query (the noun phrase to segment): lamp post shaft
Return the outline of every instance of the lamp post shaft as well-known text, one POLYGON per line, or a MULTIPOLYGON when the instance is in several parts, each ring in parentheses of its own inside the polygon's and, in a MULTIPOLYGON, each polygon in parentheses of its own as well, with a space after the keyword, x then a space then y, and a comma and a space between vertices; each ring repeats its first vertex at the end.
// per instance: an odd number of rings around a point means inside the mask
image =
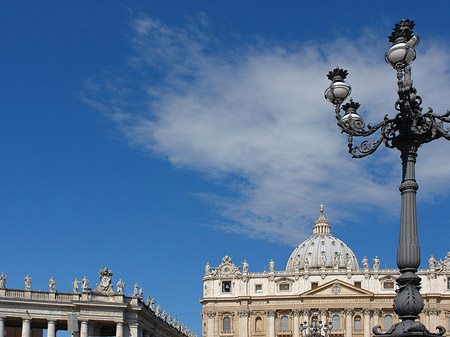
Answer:
POLYGON ((401 272, 416 272, 420 264, 420 251, 418 239, 416 201, 416 193, 418 189, 418 185, 415 179, 415 167, 418 145, 413 140, 400 145, 402 164, 402 181, 399 187, 401 194, 401 208, 400 227, 399 244, 397 254, 397 264, 401 272))
POLYGON ((416 201, 416 193, 418 185, 415 179, 415 166, 418 148, 420 144, 416 141, 410 139, 397 145, 398 149, 401 151, 402 167, 402 181, 399 188, 401 195, 401 210, 400 227, 399 244, 397 254, 397 262, 401 275, 397 280, 398 287, 398 291, 394 301, 394 310, 399 316, 402 321, 408 326, 413 325, 424 306, 423 300, 420 294, 420 277, 416 275, 417 270, 420 264, 420 249, 418 239, 416 201))

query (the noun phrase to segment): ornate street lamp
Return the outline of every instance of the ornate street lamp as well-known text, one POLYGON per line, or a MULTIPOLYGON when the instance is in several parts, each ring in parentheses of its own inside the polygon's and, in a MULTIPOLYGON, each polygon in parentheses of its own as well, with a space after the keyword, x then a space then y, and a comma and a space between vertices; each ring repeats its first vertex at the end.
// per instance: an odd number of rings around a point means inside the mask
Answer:
MULTIPOLYGON (((306 321, 299 326, 300 334, 305 337, 327 337, 328 336, 327 332, 332 330, 333 326, 332 325, 332 321, 327 324, 323 325, 321 321, 317 321, 317 319, 313 319, 311 324, 308 328, 308 325, 306 321), (323 330, 324 334, 324 336, 321 334, 321 330, 323 330)), ((313 316, 317 317, 318 313, 314 311, 313 316)))
POLYGON ((422 100, 413 86, 410 63, 414 61, 416 54, 415 49, 419 40, 419 36, 413 33, 414 22, 409 20, 403 20, 395 26, 389 38, 392 45, 385 55, 385 60, 397 71, 398 98, 394 106, 397 113, 394 118, 390 118, 386 115, 383 121, 373 126, 364 122, 357 112, 360 104, 352 101, 342 106, 345 115, 341 116, 341 105, 350 94, 351 88, 349 84, 344 81, 348 74, 346 70, 337 68, 329 72, 328 77, 332 82, 325 92, 325 98, 335 106, 337 124, 348 136, 349 153, 355 158, 361 158, 374 153, 382 143, 387 147, 397 149, 401 152, 402 166, 402 181, 399 188, 401 195, 401 215, 399 244, 397 254, 397 263, 401 276, 397 278, 398 290, 393 306, 401 321, 391 327, 387 333, 381 334, 379 324, 373 328, 373 333, 377 335, 394 336, 439 336, 445 334, 445 328, 438 326, 439 334, 432 334, 422 323, 415 321, 424 307, 424 303, 419 291, 421 278, 415 275, 420 264, 420 250, 418 241, 416 203, 416 192, 418 188, 415 178, 415 165, 418 149, 421 145, 442 137, 450 140, 450 129, 444 128, 444 123, 450 123, 450 111, 443 115, 435 114, 431 108, 423 114, 421 106, 422 100), (380 129, 380 138, 371 141, 365 140, 353 147, 353 137, 366 137, 373 134, 380 129))

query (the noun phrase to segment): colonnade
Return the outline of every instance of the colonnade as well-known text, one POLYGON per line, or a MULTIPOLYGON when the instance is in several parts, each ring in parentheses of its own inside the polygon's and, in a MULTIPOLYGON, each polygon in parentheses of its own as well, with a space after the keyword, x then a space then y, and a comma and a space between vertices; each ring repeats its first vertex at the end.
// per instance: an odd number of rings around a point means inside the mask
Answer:
MULTIPOLYGON (((151 333, 143 329, 137 324, 130 324, 129 334, 124 334, 124 322, 115 322, 116 329, 116 337, 150 337, 151 333)), ((80 327, 79 332, 72 332, 72 337, 89 337, 89 321, 83 319, 80 323, 80 327)), ((28 318, 23 318, 21 326, 21 337, 31 337, 32 319, 28 318)), ((47 320, 47 337, 56 337, 57 328, 56 326, 57 320, 47 320)), ((5 336, 5 318, 0 316, 0 335, 1 337, 5 336)))

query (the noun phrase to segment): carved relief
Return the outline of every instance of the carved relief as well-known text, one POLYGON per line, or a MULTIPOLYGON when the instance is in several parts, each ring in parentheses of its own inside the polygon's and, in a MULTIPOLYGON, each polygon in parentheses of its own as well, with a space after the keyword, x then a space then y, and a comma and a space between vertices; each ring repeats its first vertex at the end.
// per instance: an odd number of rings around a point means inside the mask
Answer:
POLYGON ((230 257, 226 255, 226 256, 222 258, 222 263, 216 268, 212 268, 211 275, 217 278, 224 277, 241 277, 240 266, 238 267, 235 265, 230 257))
POLYGON ((100 283, 96 283, 97 287, 94 291, 99 292, 103 292, 114 293, 113 288, 111 281, 113 273, 105 267, 104 269, 98 272, 100 280, 100 283))

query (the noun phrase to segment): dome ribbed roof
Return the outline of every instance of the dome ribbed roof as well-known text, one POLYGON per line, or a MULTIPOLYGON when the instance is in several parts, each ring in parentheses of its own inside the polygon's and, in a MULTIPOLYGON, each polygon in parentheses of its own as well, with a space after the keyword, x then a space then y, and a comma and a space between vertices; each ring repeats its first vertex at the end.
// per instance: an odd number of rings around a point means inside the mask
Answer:
POLYGON ((307 269, 318 269, 322 268, 329 269, 350 269, 355 270, 359 269, 358 262, 354 253, 346 244, 339 239, 333 236, 330 232, 330 226, 323 214, 323 208, 321 207, 319 219, 315 221, 312 235, 294 250, 289 259, 286 267, 286 271, 295 271, 296 268, 305 269, 305 261, 307 260, 307 269))

